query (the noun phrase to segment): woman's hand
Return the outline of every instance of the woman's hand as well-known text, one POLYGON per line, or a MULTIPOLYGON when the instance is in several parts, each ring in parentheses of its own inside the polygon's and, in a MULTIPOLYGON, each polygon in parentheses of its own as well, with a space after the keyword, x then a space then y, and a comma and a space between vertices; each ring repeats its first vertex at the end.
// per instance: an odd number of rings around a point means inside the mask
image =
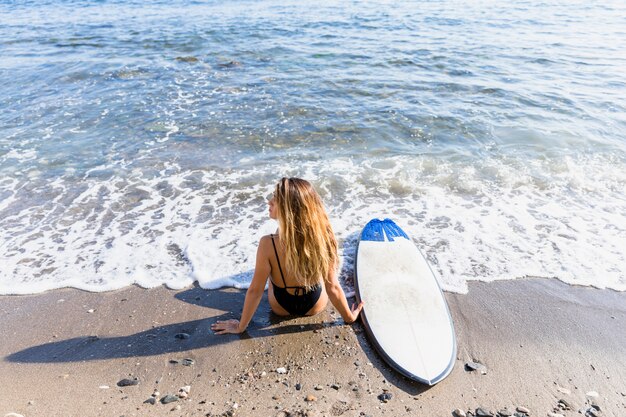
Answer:
POLYGON ((239 324, 240 324, 239 320, 233 319, 223 321, 218 321, 211 325, 211 329, 217 334, 238 334, 243 332, 239 330, 239 324))
POLYGON ((351 310, 352 320, 348 323, 352 323, 357 320, 358 317, 363 308, 365 302, 361 301, 357 306, 356 303, 352 303, 351 310))

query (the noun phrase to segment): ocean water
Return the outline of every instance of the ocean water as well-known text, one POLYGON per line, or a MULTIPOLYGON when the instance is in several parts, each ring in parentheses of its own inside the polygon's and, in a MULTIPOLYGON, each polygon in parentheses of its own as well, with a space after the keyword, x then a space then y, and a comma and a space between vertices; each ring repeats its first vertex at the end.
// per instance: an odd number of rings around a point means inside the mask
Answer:
POLYGON ((488 281, 533 276, 552 277, 573 284, 626 291, 626 2, 564 0, 495 2, 487 1, 317 2, 314 7, 299 1, 1 1, 0 13, 0 294, 36 293, 65 286, 100 292, 132 285, 183 288, 197 281, 203 288, 246 287, 252 277, 257 239, 277 228, 267 215, 266 197, 281 176, 300 176, 312 181, 324 199, 341 246, 343 282, 349 291, 358 232, 371 217, 390 217, 403 227, 427 256, 444 289, 464 293, 470 280, 488 281))

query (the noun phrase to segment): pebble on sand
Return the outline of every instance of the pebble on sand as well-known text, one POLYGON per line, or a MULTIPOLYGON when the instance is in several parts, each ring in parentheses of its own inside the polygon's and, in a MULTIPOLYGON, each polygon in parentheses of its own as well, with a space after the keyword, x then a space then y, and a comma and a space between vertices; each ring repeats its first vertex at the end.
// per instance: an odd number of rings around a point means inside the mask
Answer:
POLYGON ((513 412, 510 410, 506 408, 505 408, 498 411, 498 414, 503 417, 509 417, 513 416, 513 412))
POLYGON ((134 386, 139 384, 139 380, 138 378, 130 379, 126 378, 121 380, 116 384, 120 387, 133 386, 134 386))
POLYGON ((391 400, 393 396, 392 394, 388 392, 384 392, 378 396, 378 399, 382 402, 386 403, 391 400))
POLYGON ((516 409, 516 411, 517 411, 524 414, 530 414, 530 410, 527 408, 522 406, 518 406, 516 409))
POLYGON ((468 371, 477 371, 481 373, 482 375, 486 375, 487 373, 487 367, 484 365, 478 362, 467 362, 465 365, 465 369, 468 371))
POLYGON ((286 374, 287 372, 286 368, 284 367, 280 367, 276 369, 276 372, 279 374, 286 374))
POLYGON ((184 399, 188 397, 190 393, 191 387, 191 386, 187 385, 189 386, 184 386, 179 389, 178 393, 178 397, 182 399, 184 399))
POLYGON ((549 417, 566 417, 562 414, 554 413, 552 412, 548 412, 547 415, 549 417))
POLYGON ((162 398, 161 401, 162 404, 166 404, 178 401, 179 399, 177 396, 169 394, 168 394, 162 398))
POLYGON ((475 415, 478 417, 492 417, 494 414, 489 410, 483 407, 480 407, 475 410, 475 415))
POLYGON ((589 408, 586 412, 586 415, 590 417, 599 417, 599 411, 593 408, 589 408))
POLYGON ((595 391, 590 391, 586 393, 586 396, 591 397, 599 397, 599 394, 595 391))
POLYGON ((156 404, 156 399, 155 397, 151 397, 144 401, 145 404, 149 404, 152 405, 156 404))
POLYGON ((179 333, 175 335, 175 338, 180 339, 189 339, 190 337, 191 336, 187 333, 179 333))
POLYGON ((313 395, 309 394, 305 399, 305 401, 310 402, 312 402, 317 401, 317 397, 316 397, 313 395))
POLYGON ((566 410, 571 410, 573 407, 567 400, 563 399, 559 399, 558 406, 560 408, 566 410))
POLYGON ((453 416, 456 417, 466 417, 466 413, 462 410, 460 409, 456 409, 452 411, 453 416))

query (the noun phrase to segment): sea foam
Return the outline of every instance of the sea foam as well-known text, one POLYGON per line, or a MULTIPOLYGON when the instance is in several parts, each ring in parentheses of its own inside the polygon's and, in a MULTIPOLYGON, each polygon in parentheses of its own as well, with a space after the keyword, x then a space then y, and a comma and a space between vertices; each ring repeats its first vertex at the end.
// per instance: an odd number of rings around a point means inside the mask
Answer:
POLYGON ((256 170, 199 170, 186 172, 171 164, 158 175, 146 177, 138 170, 125 177, 71 179, 61 178, 40 187, 30 187, 29 194, 44 202, 40 207, 19 205, 26 185, 4 180, 2 192, 11 194, 3 203, 0 294, 35 293, 59 287, 73 287, 91 291, 107 291, 134 284, 147 288, 163 285, 179 290, 197 281, 202 288, 229 286, 246 288, 252 277, 257 243, 261 236, 276 231, 276 223, 268 218, 266 196, 271 191, 278 172, 310 178, 322 195, 340 243, 342 281, 350 291, 355 250, 359 232, 369 219, 391 217, 403 228, 426 255, 445 291, 465 292, 469 280, 489 281, 533 276, 554 277, 573 284, 626 291, 626 280, 623 272, 626 231, 623 215, 626 202, 619 191, 626 181, 623 169, 607 169, 607 161, 592 159, 545 161, 552 171, 552 181, 546 181, 531 170, 519 171, 519 166, 498 160, 484 160, 472 166, 459 166, 427 156, 402 157, 362 160, 339 158, 295 164, 275 163, 256 170))

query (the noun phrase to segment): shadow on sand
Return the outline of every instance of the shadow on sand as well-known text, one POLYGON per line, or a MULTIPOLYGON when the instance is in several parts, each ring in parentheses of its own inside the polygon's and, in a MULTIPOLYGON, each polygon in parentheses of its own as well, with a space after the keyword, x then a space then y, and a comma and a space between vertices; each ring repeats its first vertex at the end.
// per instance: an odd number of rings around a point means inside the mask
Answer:
MULTIPOLYGON (((210 329, 211 324, 218 320, 224 320, 237 317, 243 306, 245 290, 226 288, 214 290, 204 290, 196 284, 191 288, 175 294, 176 300, 217 311, 225 311, 221 315, 200 319, 154 327, 131 335, 112 337, 84 336, 33 346, 7 356, 6 361, 20 363, 66 363, 121 358, 141 357, 189 351, 233 342, 242 339, 270 337, 288 334, 310 332, 337 325, 342 325, 341 321, 336 324, 322 322, 289 324, 295 317, 280 317, 272 313, 265 294, 248 330, 241 335, 215 335, 210 329), (176 336, 185 333, 189 338, 180 338, 176 336)), ((361 324, 354 324, 358 342, 368 359, 383 375, 386 380, 400 389, 412 395, 416 395, 428 390, 429 387, 408 379, 388 367, 372 347, 366 337, 361 324)), ((354 233, 344 240, 342 248, 345 261, 340 273, 343 281, 349 286, 353 286, 354 259, 358 234, 354 233)))
POLYGON ((31 347, 9 355, 4 359, 10 362, 27 363, 60 363, 149 356, 177 352, 182 352, 229 343, 241 339, 267 337, 286 334, 311 331, 324 327, 324 324, 287 324, 293 317, 281 317, 271 313, 265 294, 255 318, 246 332, 241 335, 215 335, 210 329, 210 325, 216 321, 234 318, 241 310, 246 291, 229 288, 208 291, 196 286, 176 294, 176 299, 204 307, 228 312, 214 317, 154 327, 131 335, 114 337, 85 336, 47 343, 31 347), (176 336, 185 333, 189 338, 180 338, 176 336))

